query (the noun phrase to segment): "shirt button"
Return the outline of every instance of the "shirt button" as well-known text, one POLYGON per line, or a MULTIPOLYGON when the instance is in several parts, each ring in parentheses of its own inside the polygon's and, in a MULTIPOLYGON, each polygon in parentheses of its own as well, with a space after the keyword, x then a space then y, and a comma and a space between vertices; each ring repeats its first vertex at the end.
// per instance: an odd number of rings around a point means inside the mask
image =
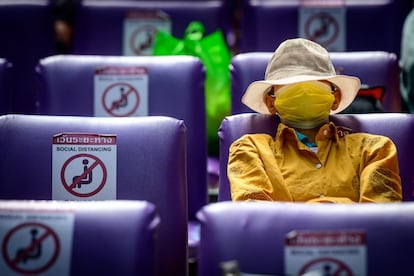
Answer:
POLYGON ((318 169, 319 169, 323 166, 319 163, 314 166, 318 169))

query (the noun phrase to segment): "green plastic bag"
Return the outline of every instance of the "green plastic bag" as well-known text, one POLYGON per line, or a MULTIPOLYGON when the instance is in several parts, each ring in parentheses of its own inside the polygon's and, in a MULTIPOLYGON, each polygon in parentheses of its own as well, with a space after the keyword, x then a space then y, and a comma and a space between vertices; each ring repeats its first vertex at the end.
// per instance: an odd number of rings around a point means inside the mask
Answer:
POLYGON ((225 116, 230 115, 231 104, 230 85, 230 75, 229 66, 231 59, 231 55, 221 31, 218 30, 208 35, 204 36, 204 27, 202 23, 197 21, 193 21, 187 26, 183 39, 178 39, 163 31, 157 32, 153 47, 153 55, 189 55, 198 57, 206 68, 205 95, 208 150, 209 155, 213 155, 218 156, 219 148, 219 142, 217 133, 220 125, 225 116))

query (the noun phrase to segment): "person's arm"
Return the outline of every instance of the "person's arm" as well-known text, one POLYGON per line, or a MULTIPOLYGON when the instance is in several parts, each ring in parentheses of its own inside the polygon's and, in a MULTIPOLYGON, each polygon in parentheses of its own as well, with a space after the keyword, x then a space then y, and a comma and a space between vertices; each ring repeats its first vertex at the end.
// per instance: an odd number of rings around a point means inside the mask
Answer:
POLYGON ((252 200, 285 201, 292 201, 291 196, 283 182, 281 175, 276 162, 271 148, 269 144, 271 140, 270 136, 262 135, 250 136, 252 135, 246 135, 233 143, 230 147, 228 165, 228 176, 230 183, 232 199, 234 201, 252 200))
POLYGON ((362 161, 365 166, 361 168, 360 181, 360 202, 397 202, 402 200, 402 193, 401 180, 399 175, 399 171, 397 155, 397 151, 394 143, 389 138, 380 136, 376 136, 371 139, 364 139, 361 146, 364 148, 364 153, 362 157, 362 161))

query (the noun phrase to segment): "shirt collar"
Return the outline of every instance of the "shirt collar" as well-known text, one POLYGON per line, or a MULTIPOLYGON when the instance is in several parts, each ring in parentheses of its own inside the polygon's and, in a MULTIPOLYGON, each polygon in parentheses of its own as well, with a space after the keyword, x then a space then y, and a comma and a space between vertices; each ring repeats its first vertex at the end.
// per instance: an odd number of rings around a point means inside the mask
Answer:
MULTIPOLYGON (((342 133, 345 128, 341 127, 338 128, 333 122, 329 122, 321 126, 316 136, 316 140, 323 140, 332 139, 336 141, 343 136, 342 133)), ((284 140, 289 140, 293 139, 301 141, 304 143, 302 139, 303 137, 307 138, 306 136, 300 133, 299 135, 293 128, 289 127, 283 123, 279 123, 276 134, 276 138, 281 137, 281 141, 283 145, 284 140)), ((350 129, 348 129, 350 133, 350 129)))

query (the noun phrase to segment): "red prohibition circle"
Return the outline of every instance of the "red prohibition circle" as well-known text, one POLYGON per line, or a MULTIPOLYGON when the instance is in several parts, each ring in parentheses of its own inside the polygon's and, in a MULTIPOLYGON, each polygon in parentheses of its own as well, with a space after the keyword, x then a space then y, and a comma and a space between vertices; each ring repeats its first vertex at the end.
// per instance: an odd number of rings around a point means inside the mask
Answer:
POLYGON ((335 18, 333 17, 328 13, 324 12, 319 12, 321 13, 316 13, 309 17, 306 22, 305 25, 305 34, 309 39, 317 42, 321 44, 326 46, 331 44, 332 43, 336 40, 339 34, 339 25, 335 18), (333 31, 333 35, 329 38, 324 41, 318 39, 315 34, 312 34, 310 28, 311 30, 311 25, 314 20, 321 19, 321 18, 325 18, 328 22, 328 26, 333 26, 334 30, 333 31))
POLYGON ((107 178, 107 172, 106 168, 104 164, 100 159, 93 155, 89 154, 77 154, 68 159, 63 165, 61 171, 61 180, 64 187, 68 192, 76 196, 81 197, 89 197, 94 195, 98 193, 104 186, 106 182, 107 178), (92 159, 96 161, 95 162, 91 167, 95 164, 96 164, 95 168, 96 166, 100 165, 102 169, 103 173, 103 177, 101 182, 99 186, 93 191, 89 193, 84 194, 73 191, 73 183, 68 184, 66 181, 65 176, 65 171, 67 167, 73 160, 77 158, 81 158, 82 157, 87 157, 92 159))
MULTIPOLYGON (((102 96, 102 103, 104 108, 106 112, 114 117, 127 117, 133 114, 138 108, 140 103, 140 99, 138 91, 131 85, 127 83, 114 83, 112 84, 106 88, 102 96), (124 86, 128 87, 128 89, 126 97, 128 97, 128 94, 133 93, 137 99, 136 103, 129 112, 120 115, 116 114, 113 113, 113 109, 116 107, 117 103, 114 103, 111 107, 107 106, 105 100, 108 95, 108 94, 113 87, 115 87, 116 86, 124 86)), ((118 102, 117 100, 118 103, 125 99, 122 97, 118 102)))
MULTIPOLYGON (((3 241, 2 248, 3 255, 6 262, 9 267, 15 271, 27 275, 38 274, 47 271, 56 261, 58 257, 60 250, 60 244, 59 239, 55 232, 49 227, 43 224, 37 223, 24 223, 15 227, 8 232, 5 237, 3 241), (30 270, 21 269, 17 265, 21 255, 19 254, 14 260, 10 258, 7 248, 8 243, 13 235, 18 231, 26 227, 36 227, 46 229, 46 237, 44 233, 42 240, 40 242, 46 238, 50 236, 53 240, 55 245, 55 251, 51 259, 44 265, 38 268, 30 270)), ((28 254, 31 248, 27 248, 27 252, 28 254)))
POLYGON ((338 267, 334 273, 332 275, 336 276, 340 274, 338 273, 342 273, 345 272, 347 276, 352 276, 353 274, 349 267, 345 264, 339 260, 332 258, 327 257, 325 258, 326 257, 322 258, 315 259, 306 264, 299 272, 299 275, 302 275, 309 271, 307 270, 314 265, 320 263, 326 263, 328 262, 336 264, 338 267))
POLYGON ((157 31, 157 28, 151 25, 144 25, 137 29, 132 33, 130 38, 129 43, 130 48, 134 54, 139 55, 145 50, 151 47, 157 31), (139 34, 144 32, 148 32, 149 34, 149 41, 148 41, 144 44, 139 47, 141 48, 136 47, 136 39, 139 34))

